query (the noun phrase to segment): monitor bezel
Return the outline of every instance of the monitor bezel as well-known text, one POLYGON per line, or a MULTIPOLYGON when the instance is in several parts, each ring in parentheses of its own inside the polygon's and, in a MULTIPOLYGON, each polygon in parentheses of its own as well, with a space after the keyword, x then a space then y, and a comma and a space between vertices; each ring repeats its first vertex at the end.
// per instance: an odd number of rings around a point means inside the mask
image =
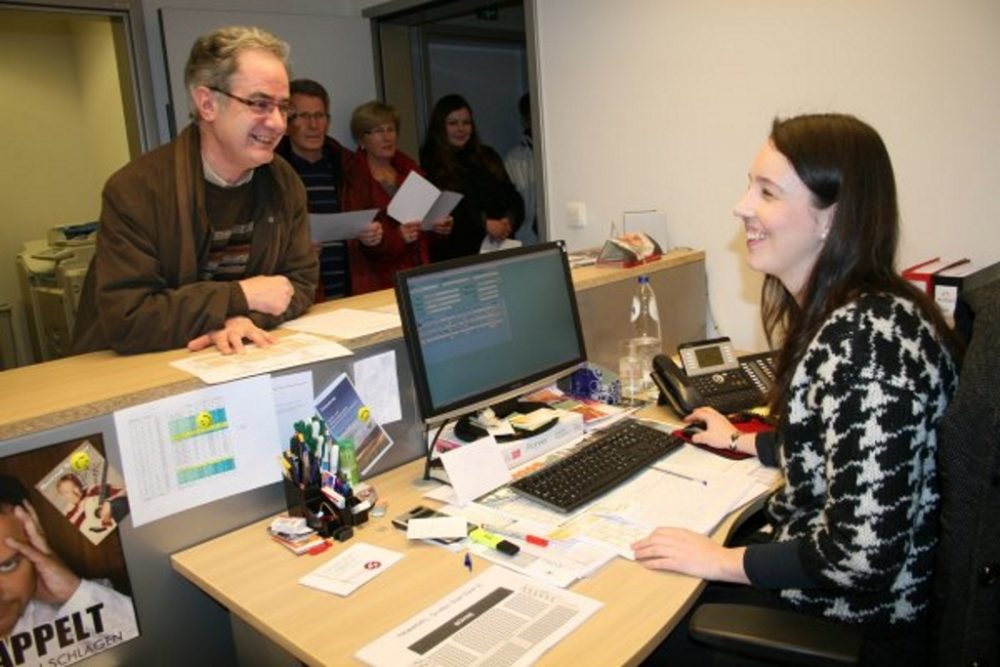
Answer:
POLYGON ((411 367, 411 373, 421 419, 428 427, 520 396, 552 384, 581 367, 588 360, 573 280, 565 245, 561 240, 534 245, 446 260, 397 272, 395 278, 395 294, 402 325, 403 336, 411 367), (550 253, 555 250, 561 258, 564 280, 570 295, 569 301, 579 353, 576 358, 539 371, 530 377, 488 388, 471 396, 438 406, 433 405, 422 351, 417 334, 408 280, 431 274, 493 263, 530 254, 550 253))

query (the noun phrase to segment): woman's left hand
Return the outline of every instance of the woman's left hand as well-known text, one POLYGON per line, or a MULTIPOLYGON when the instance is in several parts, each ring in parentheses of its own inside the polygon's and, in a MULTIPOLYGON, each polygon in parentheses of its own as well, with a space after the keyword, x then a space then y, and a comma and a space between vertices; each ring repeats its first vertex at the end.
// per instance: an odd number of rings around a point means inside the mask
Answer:
POLYGON ((745 547, 727 548, 718 544, 706 536, 681 528, 659 527, 648 536, 634 543, 632 547, 637 561, 648 569, 672 571, 709 580, 742 583, 749 583, 742 564, 745 547))
POLYGON ((433 223, 433 231, 438 234, 444 236, 450 235, 453 227, 453 217, 449 215, 433 223))
POLYGON ((409 243, 416 241, 419 236, 421 223, 418 220, 400 224, 400 233, 404 242, 409 243))
POLYGON ((487 233, 492 240, 497 241, 501 241, 509 237, 511 233, 512 226, 509 218, 491 219, 487 218, 485 223, 487 233))

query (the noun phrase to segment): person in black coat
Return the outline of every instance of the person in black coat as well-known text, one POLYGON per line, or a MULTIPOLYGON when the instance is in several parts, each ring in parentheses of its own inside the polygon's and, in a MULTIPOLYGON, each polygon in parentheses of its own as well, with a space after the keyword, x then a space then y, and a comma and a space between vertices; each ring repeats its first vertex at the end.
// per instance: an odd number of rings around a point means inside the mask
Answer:
POLYGON ((475 125, 471 108, 463 97, 454 94, 441 97, 433 109, 425 142, 420 151, 421 163, 431 181, 440 188, 461 193, 465 196, 453 212, 454 226, 449 236, 436 239, 430 251, 434 261, 479 253, 486 237, 496 243, 512 237, 524 218, 524 204, 508 175, 501 159, 494 149, 481 143, 475 125))

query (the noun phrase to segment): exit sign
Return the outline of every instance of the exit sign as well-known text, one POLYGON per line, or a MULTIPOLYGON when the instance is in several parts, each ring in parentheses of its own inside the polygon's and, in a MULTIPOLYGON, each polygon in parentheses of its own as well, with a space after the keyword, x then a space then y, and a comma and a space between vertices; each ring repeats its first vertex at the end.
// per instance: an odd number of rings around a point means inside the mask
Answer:
POLYGON ((499 17, 498 14, 498 8, 496 4, 492 4, 476 11, 476 15, 478 20, 493 21, 497 21, 499 17))

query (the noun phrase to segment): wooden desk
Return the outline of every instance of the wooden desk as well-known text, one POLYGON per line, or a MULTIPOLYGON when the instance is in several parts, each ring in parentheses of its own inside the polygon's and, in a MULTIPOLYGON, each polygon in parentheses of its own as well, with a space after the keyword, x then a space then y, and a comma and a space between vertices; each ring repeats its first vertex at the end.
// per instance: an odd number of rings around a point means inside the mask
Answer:
MULTIPOLYGON (((136 528, 129 519, 119 525, 133 596, 142 632, 140 638, 110 649, 106 659, 117 664, 162 664, 164 647, 170 647, 170 661, 180 664, 234 664, 234 645, 229 639, 231 615, 169 568, 169 555, 279 512, 284 502, 280 484, 275 483, 213 502, 136 528)), ((101 436, 110 464, 121 471, 121 456, 112 414, 119 409, 205 387, 199 380, 167 364, 188 354, 184 349, 125 357, 106 351, 0 372, 0 456, 31 451, 75 439, 101 436)), ((589 357, 616 369, 616 348, 637 274, 649 274, 663 312, 672 314, 663 324, 664 345, 704 337, 706 302, 704 252, 676 251, 655 262, 632 269, 588 267, 574 271, 573 275, 589 357)), ((395 355, 403 417, 385 428, 396 444, 378 464, 386 470, 422 456, 424 434, 418 417, 408 360, 400 328, 342 342, 357 356, 321 361, 289 372, 311 371, 315 388, 323 387, 344 371, 350 373, 355 360, 389 352, 395 355)), ((254 565, 260 562, 286 563, 290 556, 279 546, 257 540, 263 533, 255 530, 247 548, 245 569, 237 570, 244 581, 265 582, 254 565)), ((342 308, 367 310, 395 305, 393 292, 388 290, 317 305, 311 312, 323 313, 342 308)), ((408 484, 419 475, 401 472, 400 492, 391 493, 392 510, 402 512, 419 495, 408 484)), ((397 550, 402 544, 386 522, 385 534, 377 533, 378 523, 366 528, 360 539, 383 540, 397 550)), ((407 610, 415 611, 437 597, 442 588, 433 587, 407 610)), ((294 599, 302 597, 293 575, 283 590, 294 599)), ((305 556, 294 565, 308 570, 319 561, 305 556)), ((334 642, 335 627, 324 626, 323 644, 334 642)), ((419 556, 397 566, 418 581, 411 568, 419 556)), ((448 583, 463 581, 457 566, 448 583)), ((270 566, 263 571, 286 572, 288 568, 270 566)), ((391 489, 392 476, 379 483, 391 489)), ((388 573, 389 580, 397 582, 398 573, 388 573)), ((228 570, 230 558, 220 561, 228 570)), ((239 632, 248 629, 238 622, 239 632)))
MULTIPOLYGON (((358 529, 352 541, 337 545, 320 556, 296 556, 268 538, 265 531, 269 518, 171 556, 173 568, 266 637, 308 665, 338 665, 356 662, 352 657, 362 647, 434 603, 492 564, 475 556, 472 574, 463 565, 463 556, 423 542, 407 542, 404 532, 391 527, 391 518, 421 503, 421 494, 437 483, 421 481, 422 461, 415 461, 372 479, 381 497, 390 501, 387 516, 373 519, 358 529), (345 598, 299 585, 296 580, 329 560, 358 540, 406 553, 401 561, 345 598)), ((542 665, 610 665, 637 664, 668 635, 697 597, 704 585, 701 580, 676 574, 650 571, 623 558, 616 558, 593 577, 573 584, 572 591, 603 601, 604 606, 571 635, 543 656, 542 665)), ((734 514, 716 531, 715 538, 721 542, 737 520, 734 514)), ((664 408, 649 408, 659 414, 666 414, 664 408)))

